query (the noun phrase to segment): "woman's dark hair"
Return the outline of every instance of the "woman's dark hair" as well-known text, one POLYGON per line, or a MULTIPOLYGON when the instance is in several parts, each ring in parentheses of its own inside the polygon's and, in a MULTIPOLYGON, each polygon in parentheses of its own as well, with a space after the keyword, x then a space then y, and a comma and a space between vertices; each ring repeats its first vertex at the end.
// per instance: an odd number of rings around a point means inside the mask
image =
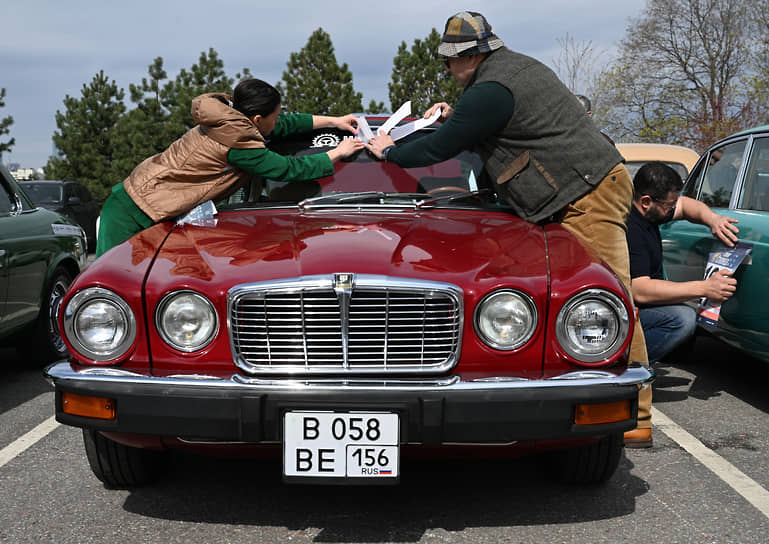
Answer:
POLYGON ((272 114, 280 104, 281 100, 280 93, 271 85, 259 79, 252 78, 241 81, 235 88, 233 92, 233 107, 245 115, 250 118, 256 115, 266 116, 272 114))

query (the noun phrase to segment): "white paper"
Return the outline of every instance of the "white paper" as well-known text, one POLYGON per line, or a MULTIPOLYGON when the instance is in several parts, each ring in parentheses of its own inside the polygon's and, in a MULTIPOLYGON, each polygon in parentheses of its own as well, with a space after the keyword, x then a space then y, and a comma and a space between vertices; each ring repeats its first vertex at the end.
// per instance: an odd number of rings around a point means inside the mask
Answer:
MULTIPOLYGON (((439 108, 432 116, 426 119, 424 118, 396 127, 398 123, 411 114, 411 102, 407 101, 392 115, 385 122, 378 130, 378 134, 389 134, 394 142, 437 121, 440 117, 442 112, 439 108)), ((368 144, 370 139, 374 137, 374 135, 364 116, 358 117, 358 133, 357 137, 364 143, 368 144)))
POLYGON ((389 134, 392 129, 403 119, 411 114, 411 101, 406 101, 380 128, 378 131, 379 134, 389 134))
POLYGON ((367 121, 362 115, 361 117, 358 117, 358 132, 357 136, 364 144, 368 144, 369 140, 374 137, 374 135, 370 128, 367 121))
POLYGON ((430 118, 422 118, 418 120, 404 124, 404 125, 394 128, 390 133, 391 138, 396 141, 414 132, 430 125, 437 121, 441 115, 441 109, 438 109, 430 118))

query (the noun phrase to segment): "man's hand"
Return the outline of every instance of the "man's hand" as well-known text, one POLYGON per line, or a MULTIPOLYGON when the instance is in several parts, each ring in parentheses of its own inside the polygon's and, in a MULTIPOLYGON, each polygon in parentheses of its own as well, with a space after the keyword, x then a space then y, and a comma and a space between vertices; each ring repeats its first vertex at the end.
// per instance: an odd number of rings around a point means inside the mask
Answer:
POLYGON ((426 119, 430 117, 434 114, 437 109, 441 109, 441 120, 445 120, 450 117, 453 112, 453 108, 444 102, 434 104, 425 112, 424 117, 426 119))
POLYGON ((723 242, 729 247, 734 247, 738 240, 736 235, 740 230, 733 224, 738 222, 738 220, 733 218, 728 217, 713 213, 714 216, 709 224, 712 234, 723 242))
POLYGON ((709 299, 716 302, 723 302, 729 298, 735 293, 737 282, 732 276, 732 272, 725 270, 720 270, 704 281, 705 287, 705 296, 709 299))
POLYGON ((382 160, 382 153, 384 149, 395 144, 390 136, 385 134, 380 134, 368 140, 370 141, 366 144, 366 148, 379 159, 382 160))

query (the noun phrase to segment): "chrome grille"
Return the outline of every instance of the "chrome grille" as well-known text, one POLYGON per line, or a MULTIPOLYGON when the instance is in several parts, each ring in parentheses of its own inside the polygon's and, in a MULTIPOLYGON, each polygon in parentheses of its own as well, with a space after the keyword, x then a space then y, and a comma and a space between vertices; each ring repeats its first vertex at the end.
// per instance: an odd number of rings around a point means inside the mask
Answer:
POLYGON ((250 373, 287 374, 369 374, 381 372, 419 374, 444 370, 455 365, 459 350, 463 318, 461 290, 451 284, 368 275, 307 276, 293 280, 256 283, 233 288, 229 295, 229 327, 234 360, 239 367, 250 373), (352 277, 354 281, 340 284, 337 276, 352 277))

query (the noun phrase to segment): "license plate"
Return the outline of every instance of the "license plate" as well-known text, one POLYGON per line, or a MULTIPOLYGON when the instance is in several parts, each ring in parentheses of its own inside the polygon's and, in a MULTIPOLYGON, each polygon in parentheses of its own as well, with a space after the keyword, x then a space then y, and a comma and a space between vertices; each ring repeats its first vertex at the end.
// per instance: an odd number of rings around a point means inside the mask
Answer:
POLYGON ((336 478, 397 478, 399 465, 399 416, 394 413, 366 412, 327 412, 291 411, 285 413, 283 454, 284 476, 289 477, 336 478))

